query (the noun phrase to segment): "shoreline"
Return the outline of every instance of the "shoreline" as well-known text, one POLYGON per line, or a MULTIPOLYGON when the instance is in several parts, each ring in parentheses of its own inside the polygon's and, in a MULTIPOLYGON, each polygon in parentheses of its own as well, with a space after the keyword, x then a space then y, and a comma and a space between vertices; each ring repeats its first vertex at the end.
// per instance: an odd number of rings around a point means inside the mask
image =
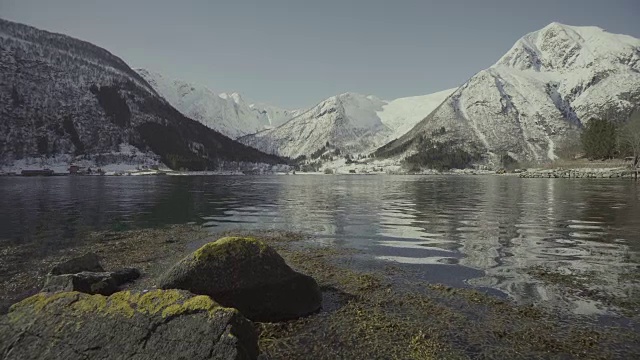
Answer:
POLYGON ((566 169, 562 168, 546 169, 534 169, 528 170, 519 174, 520 178, 632 178, 637 179, 640 169, 619 167, 615 168, 580 168, 566 169))
POLYGON ((79 174, 57 173, 49 175, 23 175, 12 173, 0 173, 0 178, 37 178, 60 177, 152 177, 160 176, 183 177, 210 176, 475 176, 494 176, 528 178, 568 178, 579 179, 614 178, 635 179, 640 178, 640 170, 634 170, 621 168, 603 169, 593 169, 586 168, 582 169, 533 169, 522 172, 517 172, 503 173, 491 171, 474 171, 470 170, 460 171, 438 172, 408 173, 349 173, 327 174, 316 172, 298 172, 295 174, 275 173, 248 174, 240 172, 218 172, 214 171, 174 172, 133 172, 122 174, 79 174))
MULTIPOLYGON (((378 263, 374 266, 358 265, 361 251, 350 248, 324 246, 314 242, 313 238, 302 234, 272 231, 260 232, 233 231, 213 234, 197 225, 172 225, 161 228, 120 231, 88 232, 83 243, 32 256, 28 247, 17 245, 4 251, 6 261, 0 284, 5 291, 0 298, 5 302, 12 297, 6 292, 14 290, 12 301, 17 293, 24 297, 35 293, 52 265, 60 260, 90 251, 98 252, 106 269, 134 266, 144 273, 140 279, 125 288, 135 290, 149 290, 155 288, 156 280, 166 268, 207 242, 229 235, 254 236, 275 248, 292 268, 315 278, 323 291, 323 308, 319 313, 292 321, 273 323, 256 323, 261 351, 272 359, 300 359, 307 358, 330 359, 338 357, 393 358, 466 358, 470 357, 527 358, 542 356, 598 357, 624 358, 640 352, 640 335, 636 329, 619 326, 604 326, 573 315, 565 320, 544 307, 532 305, 518 305, 507 299, 497 298, 474 289, 456 288, 414 280, 406 270, 391 263, 378 263)), ((638 324, 638 315, 623 318, 638 324)))

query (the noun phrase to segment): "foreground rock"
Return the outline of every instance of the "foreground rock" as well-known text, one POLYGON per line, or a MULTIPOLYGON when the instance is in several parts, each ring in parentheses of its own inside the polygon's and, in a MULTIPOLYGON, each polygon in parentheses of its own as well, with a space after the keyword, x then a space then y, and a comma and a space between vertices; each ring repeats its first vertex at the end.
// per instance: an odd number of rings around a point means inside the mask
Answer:
POLYGON ((57 265, 53 267, 47 276, 42 291, 46 292, 69 291, 77 291, 89 294, 98 294, 108 296, 118 291, 120 286, 126 283, 138 279, 141 275, 138 269, 132 268, 127 268, 112 272, 105 272, 100 262, 99 256, 94 253, 88 253, 79 257, 73 258, 57 265))
POLYGON ((12 359, 228 359, 256 359, 258 354, 257 338, 253 325, 236 310, 222 307, 206 296, 195 296, 185 291, 171 290, 157 290, 146 293, 119 292, 109 297, 72 292, 65 292, 53 294, 40 293, 15 304, 7 315, 0 317, 0 352, 5 360, 12 359))
POLYGON ((250 238, 228 237, 205 245, 179 262, 162 277, 158 287, 165 289, 183 289, 198 294, 208 295, 222 305, 237 308, 249 319, 259 321, 278 321, 296 318, 315 312, 320 308, 322 296, 317 283, 313 278, 293 271, 276 251, 262 242, 250 238))
POLYGON ((134 280, 140 277, 140 273, 137 269, 130 268, 112 272, 92 272, 84 271, 76 274, 48 275, 46 279, 42 292, 70 291, 77 291, 89 294, 111 295, 119 290, 119 286, 123 284, 134 280))

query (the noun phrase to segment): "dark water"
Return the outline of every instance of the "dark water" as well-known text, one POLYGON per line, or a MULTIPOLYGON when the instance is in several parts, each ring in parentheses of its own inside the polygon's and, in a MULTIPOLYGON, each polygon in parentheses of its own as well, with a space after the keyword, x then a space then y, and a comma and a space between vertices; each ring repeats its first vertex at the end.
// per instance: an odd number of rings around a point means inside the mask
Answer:
POLYGON ((316 241, 332 246, 356 246, 380 262, 396 262, 410 268, 426 280, 442 282, 457 286, 475 286, 496 289, 521 302, 546 301, 566 304, 575 313, 600 313, 598 302, 578 297, 569 299, 528 274, 531 267, 542 265, 566 273, 589 273, 596 277, 599 288, 614 292, 636 291, 627 286, 624 275, 638 270, 640 263, 640 184, 627 180, 525 179, 491 176, 297 176, 114 177, 0 178, 0 247, 25 243, 33 244, 34 252, 46 253, 51 248, 75 246, 80 240, 79 231, 89 229, 127 229, 169 223, 201 223, 215 231, 231 229, 275 229, 301 231, 315 235, 316 241))

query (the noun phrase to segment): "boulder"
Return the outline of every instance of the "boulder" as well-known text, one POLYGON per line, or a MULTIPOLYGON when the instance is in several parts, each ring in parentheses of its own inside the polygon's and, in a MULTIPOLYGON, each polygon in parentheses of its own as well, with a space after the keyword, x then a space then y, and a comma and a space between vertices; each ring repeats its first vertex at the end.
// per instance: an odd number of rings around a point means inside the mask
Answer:
POLYGON ((109 296, 91 295, 77 292, 39 293, 12 306, 9 313, 0 317, 0 352, 5 360, 16 359, 179 359, 256 359, 258 355, 257 337, 253 324, 236 310, 222 307, 206 296, 196 296, 185 291, 171 290, 156 290, 144 293, 124 291, 109 296))
POLYGON ((164 289, 184 289, 196 294, 208 295, 217 302, 225 306, 237 308, 248 318, 255 321, 279 321, 297 318, 317 311, 321 305, 322 296, 317 283, 312 277, 293 271, 275 250, 262 242, 251 238, 227 237, 205 245, 183 259, 169 270, 160 280, 158 286, 164 289))
POLYGON ((75 291, 90 294, 110 295, 118 291, 118 285, 110 272, 82 272, 75 274, 48 275, 41 292, 75 291))
POLYGON ((94 253, 87 253, 79 257, 73 258, 69 260, 62 263, 58 264, 51 269, 50 274, 52 275, 73 274, 82 272, 86 271, 91 272, 105 272, 100 263, 100 259, 98 255, 94 253))
POLYGON ((140 271, 135 268, 125 268, 111 273, 114 279, 119 286, 123 284, 137 280, 141 275, 140 271))
POLYGON ((70 291, 76 291, 91 294, 99 294, 108 296, 118 291, 120 285, 135 280, 140 277, 140 272, 134 268, 128 268, 113 272, 91 272, 85 271, 73 274, 51 275, 47 275, 42 292, 70 291))

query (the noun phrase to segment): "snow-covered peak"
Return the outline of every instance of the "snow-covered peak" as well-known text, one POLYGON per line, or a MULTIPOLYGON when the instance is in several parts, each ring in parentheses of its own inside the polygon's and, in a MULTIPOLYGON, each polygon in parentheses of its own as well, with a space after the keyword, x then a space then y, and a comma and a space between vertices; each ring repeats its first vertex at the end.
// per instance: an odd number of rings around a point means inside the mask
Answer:
POLYGON ((238 104, 244 104, 245 102, 243 98, 239 93, 235 92, 234 92, 230 94, 227 93, 223 93, 219 94, 219 97, 223 99, 230 100, 238 104))
POLYGON ((171 104, 175 107, 174 103, 180 103, 192 101, 195 101, 195 99, 209 96, 217 96, 212 90, 205 86, 200 86, 176 79, 172 79, 160 73, 154 72, 141 68, 135 69, 135 71, 140 75, 162 96, 171 104))
POLYGON ((387 102, 371 95, 364 95, 352 92, 347 92, 342 94, 330 97, 309 111, 316 117, 320 117, 328 113, 336 113, 339 118, 348 121, 352 127, 361 129, 372 128, 383 125, 376 113, 382 110, 382 108, 387 102))
POLYGON ((217 94, 206 86, 189 83, 179 80, 171 79, 161 74, 144 69, 135 69, 139 74, 168 102, 186 116, 198 121, 209 127, 230 137, 235 138, 256 132, 279 125, 299 114, 299 112, 286 110, 267 105, 249 105, 238 92, 217 94))
POLYGON ((279 126, 283 124, 289 120, 296 117, 300 115, 306 111, 306 109, 299 109, 291 110, 285 109, 275 106, 263 103, 255 103, 248 105, 252 110, 267 117, 269 121, 269 128, 273 128, 279 126))
POLYGON ((569 139, 576 137, 581 126, 592 118, 606 119, 613 122, 624 122, 640 103, 640 40, 626 35, 612 34, 598 27, 570 26, 555 22, 539 30, 523 36, 490 68, 478 72, 443 102, 440 106, 408 133, 379 151, 378 156, 409 155, 418 150, 421 139, 428 138, 434 141, 454 144, 468 152, 483 155, 488 162, 500 166, 502 153, 518 160, 548 161, 557 158, 556 150, 569 139))
POLYGON ((624 35, 610 33, 598 27, 588 26, 571 26, 555 22, 539 30, 528 34, 517 41, 514 45, 493 67, 501 66, 514 68, 519 70, 552 71, 559 71, 563 72, 583 68, 607 66, 614 64, 622 64, 640 69, 640 40, 624 35))
POLYGON ((346 101, 350 99, 363 99, 376 100, 380 100, 380 99, 373 95, 366 95, 354 92, 345 92, 335 96, 336 97, 342 100, 346 101))

